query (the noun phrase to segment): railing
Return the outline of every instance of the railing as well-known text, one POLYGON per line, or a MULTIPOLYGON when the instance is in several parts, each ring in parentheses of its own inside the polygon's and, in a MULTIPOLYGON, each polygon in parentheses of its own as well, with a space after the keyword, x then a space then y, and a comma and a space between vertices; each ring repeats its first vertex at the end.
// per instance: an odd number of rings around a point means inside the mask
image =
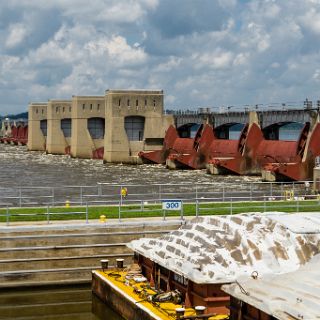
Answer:
MULTIPOLYGON (((285 212, 314 211, 320 211, 320 197, 317 195, 306 194, 299 196, 293 196, 293 192, 287 192, 280 196, 273 196, 273 197, 257 195, 255 198, 252 193, 246 196, 242 195, 237 197, 233 195, 230 197, 225 196, 223 201, 218 197, 199 197, 182 200, 182 204, 181 209, 174 211, 169 211, 163 208, 162 204, 165 200, 157 198, 131 199, 128 197, 123 197, 115 204, 111 201, 100 202, 107 218, 117 219, 120 223, 124 218, 141 217, 153 217, 163 220, 170 216, 183 220, 188 216, 196 217, 203 215, 226 214, 235 214, 243 212, 272 212, 276 211, 285 212)), ((81 220, 88 224, 90 219, 99 219, 102 214, 94 211, 100 207, 90 205, 87 203, 81 205, 77 202, 68 202, 64 203, 57 203, 55 207, 51 206, 41 207, 35 209, 27 208, 23 209, 19 208, 13 208, 8 206, 0 211, 0 220, 8 226, 13 222, 31 221, 32 225, 32 220, 41 221, 48 224, 58 220, 81 220)))
POLYGON ((291 192, 294 197, 312 194, 312 181, 288 183, 255 182, 236 184, 238 183, 222 183, 213 181, 212 183, 200 184, 201 183, 189 184, 160 184, 130 185, 99 183, 93 186, 75 186, 41 187, 0 188, 0 207, 22 207, 55 206, 63 204, 67 201, 81 205, 97 205, 104 204, 116 205, 120 202, 131 200, 139 200, 150 201, 166 199, 180 199, 184 201, 195 201, 196 199, 211 198, 219 202, 228 199, 235 199, 243 197, 253 200, 283 196, 287 192, 291 192), (129 192, 127 196, 124 200, 121 191, 125 186, 129 192))
POLYGON ((12 208, 6 207, 5 212, 6 213, 0 214, 0 218, 5 216, 6 224, 9 227, 11 221, 16 221, 14 222, 21 221, 46 221, 47 225, 51 223, 53 219, 58 221, 59 217, 66 216, 72 217, 75 219, 79 220, 84 218, 86 223, 89 224, 89 217, 88 204, 84 207, 77 207, 75 211, 52 211, 53 208, 48 206, 45 208, 45 212, 41 207, 38 212, 25 213, 21 213, 17 208, 12 208))

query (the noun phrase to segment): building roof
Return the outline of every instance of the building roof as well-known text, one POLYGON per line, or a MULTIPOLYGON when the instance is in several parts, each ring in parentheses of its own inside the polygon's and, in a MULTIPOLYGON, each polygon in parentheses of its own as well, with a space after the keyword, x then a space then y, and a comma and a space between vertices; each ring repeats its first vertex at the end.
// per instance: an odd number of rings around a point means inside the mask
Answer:
POLYGON ((155 239, 144 238, 130 242, 128 247, 157 263, 197 283, 225 283, 234 282, 240 275, 250 275, 256 270, 259 275, 268 274, 279 274, 297 270, 300 266, 308 261, 316 254, 320 252, 320 213, 299 214, 270 213, 266 214, 247 214, 223 216, 209 216, 196 218, 175 231, 155 239))
POLYGON ((222 289, 229 294, 280 320, 297 319, 320 319, 320 255, 317 255, 297 271, 292 272, 280 275, 267 275, 261 278, 254 279, 250 278, 242 278, 238 279, 238 283, 234 283, 229 285, 223 285, 222 289))

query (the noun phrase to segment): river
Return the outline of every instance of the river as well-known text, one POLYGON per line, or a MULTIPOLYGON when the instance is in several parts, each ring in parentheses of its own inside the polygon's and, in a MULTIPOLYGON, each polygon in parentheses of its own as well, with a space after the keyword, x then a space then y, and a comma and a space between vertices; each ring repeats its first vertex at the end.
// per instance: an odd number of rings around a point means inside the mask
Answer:
POLYGON ((57 187, 65 185, 95 185, 99 182, 119 184, 119 183, 130 184, 142 184, 146 183, 150 184, 173 183, 207 183, 223 181, 228 182, 259 181, 260 177, 214 176, 207 174, 205 170, 179 170, 175 171, 169 170, 161 165, 138 165, 104 164, 102 160, 80 159, 72 158, 65 155, 53 155, 34 151, 28 152, 26 147, 0 144, 0 186, 12 187, 29 186, 42 186, 57 187))

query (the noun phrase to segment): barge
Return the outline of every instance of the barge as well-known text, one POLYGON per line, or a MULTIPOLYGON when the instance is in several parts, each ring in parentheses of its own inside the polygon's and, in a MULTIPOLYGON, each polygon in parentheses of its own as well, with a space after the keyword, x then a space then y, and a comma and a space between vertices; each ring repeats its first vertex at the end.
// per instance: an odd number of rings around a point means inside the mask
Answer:
POLYGON ((221 289, 221 286, 238 282, 239 277, 258 278, 268 275, 284 274, 295 271, 302 265, 306 263, 314 256, 320 252, 320 213, 288 214, 275 212, 266 214, 241 214, 233 216, 212 216, 198 217, 188 222, 177 230, 155 239, 144 238, 132 241, 128 245, 134 252, 134 263, 139 266, 139 275, 145 279, 148 290, 144 297, 140 295, 143 290, 135 283, 126 280, 126 276, 119 273, 114 280, 114 271, 102 272, 98 270, 93 272, 93 290, 103 301, 107 302, 126 319, 194 319, 205 317, 224 317, 229 314, 230 300, 229 294, 221 289), (155 311, 152 297, 161 294, 167 294, 171 292, 179 292, 181 302, 165 305, 164 309, 169 311, 167 315, 155 311), (204 314, 199 316, 194 313, 197 306, 204 308, 204 314), (180 318, 176 313, 180 308, 184 308, 184 315, 180 318), (136 312, 139 316, 133 317, 136 312))

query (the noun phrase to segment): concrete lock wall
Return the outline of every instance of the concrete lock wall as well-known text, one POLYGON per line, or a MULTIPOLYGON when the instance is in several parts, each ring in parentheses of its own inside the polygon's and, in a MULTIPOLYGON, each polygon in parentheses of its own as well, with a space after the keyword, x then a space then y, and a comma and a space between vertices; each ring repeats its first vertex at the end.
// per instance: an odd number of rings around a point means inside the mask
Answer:
POLYGON ((47 108, 47 141, 46 152, 54 154, 63 154, 67 153, 67 149, 70 145, 71 139, 71 135, 70 137, 66 137, 61 127, 61 119, 71 119, 72 115, 71 100, 49 100, 47 108))
POLYGON ((96 139, 92 138, 88 129, 88 119, 93 118, 101 118, 105 119, 105 96, 73 96, 72 101, 72 127, 71 150, 71 156, 81 158, 91 158, 94 151, 104 146, 104 139, 96 139))
POLYGON ((165 132, 169 125, 174 123, 173 116, 168 116, 163 114, 163 91, 147 90, 106 90, 106 133, 104 147, 104 161, 109 162, 140 163, 140 159, 138 156, 139 151, 161 149, 165 132), (125 122, 127 117, 140 117, 144 123, 144 127, 138 138, 130 139, 129 138, 125 128, 125 122))
POLYGON ((46 138, 41 130, 40 125, 41 120, 47 120, 47 103, 30 103, 28 111, 28 142, 27 144, 28 150, 35 151, 46 151, 46 138))

